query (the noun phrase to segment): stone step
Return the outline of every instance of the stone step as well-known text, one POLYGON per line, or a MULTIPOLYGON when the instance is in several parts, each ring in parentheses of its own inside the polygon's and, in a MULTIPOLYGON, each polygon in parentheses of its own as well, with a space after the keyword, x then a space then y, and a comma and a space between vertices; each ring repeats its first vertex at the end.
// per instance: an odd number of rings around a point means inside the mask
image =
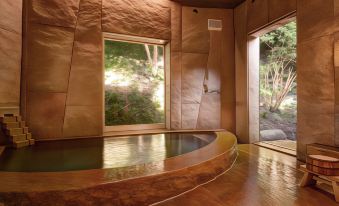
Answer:
POLYGON ((20 128, 21 126, 20 127, 20 122, 6 122, 8 123, 4 123, 3 126, 4 129, 16 128, 20 128))
POLYGON ((21 127, 23 128, 23 132, 24 134, 28 134, 29 132, 29 128, 27 127, 21 127))
POLYGON ((25 134, 24 131, 24 129, 22 128, 9 128, 11 129, 6 129, 6 135, 11 136, 16 135, 25 134))
POLYGON ((35 140, 33 139, 29 139, 29 145, 34 145, 35 144, 35 140))
POLYGON ((4 129, 17 128, 24 128, 25 126, 25 121, 20 121, 18 122, 12 122, 4 123, 3 126, 4 129))
POLYGON ((3 116, 5 117, 0 117, 0 121, 1 123, 16 122, 17 121, 17 117, 15 116, 3 116))
POLYGON ((26 136, 27 141, 28 140, 32 139, 32 134, 31 133, 27 133, 26 136))
POLYGON ((2 116, 4 117, 0 117, 0 122, 3 123, 14 122, 18 122, 22 121, 22 120, 21 116, 2 116))
POLYGON ((26 126, 25 121, 19 121, 19 126, 22 128, 26 126))
POLYGON ((19 135, 15 135, 9 136, 10 141, 14 143, 15 142, 23 141, 27 140, 27 134, 21 134, 19 135))
POLYGON ((30 143, 29 140, 23 140, 25 141, 21 141, 13 142, 13 147, 15 148, 19 148, 27 146, 29 146, 30 143))

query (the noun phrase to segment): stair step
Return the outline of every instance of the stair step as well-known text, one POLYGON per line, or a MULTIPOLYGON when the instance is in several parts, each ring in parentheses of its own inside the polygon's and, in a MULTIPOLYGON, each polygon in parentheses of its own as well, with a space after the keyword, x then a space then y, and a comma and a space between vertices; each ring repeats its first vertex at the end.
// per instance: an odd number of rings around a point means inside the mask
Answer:
POLYGON ((21 141, 13 142, 13 147, 15 148, 19 148, 27 146, 29 146, 30 142, 29 140, 23 140, 25 141, 21 141))
POLYGON ((3 128, 8 129, 13 128, 17 128, 21 127, 20 124, 20 122, 6 122, 8 123, 4 123, 3 128))
POLYGON ((27 134, 22 134, 18 135, 13 135, 9 136, 10 141, 13 142, 23 141, 27 140, 27 134))
POLYGON ((22 128, 26 127, 25 122, 26 121, 22 121, 18 122, 8 122, 3 124, 3 128, 5 129, 16 128, 22 128))
POLYGON ((35 144, 35 140, 33 139, 29 139, 29 145, 34 145, 35 144))
POLYGON ((26 126, 25 121, 19 121, 20 124, 19 125, 21 128, 26 126))
POLYGON ((28 140, 32 139, 32 134, 31 133, 27 133, 26 136, 27 141, 28 140))
POLYGON ((12 122, 16 122, 17 121, 17 117, 15 116, 3 116, 5 117, 0 117, 0 122, 5 123, 12 122))
POLYGON ((6 134, 10 136, 24 134, 24 129, 22 128, 8 128, 10 129, 6 129, 6 134))
POLYGON ((27 127, 23 127, 23 132, 24 134, 28 134, 29 132, 29 128, 27 127))

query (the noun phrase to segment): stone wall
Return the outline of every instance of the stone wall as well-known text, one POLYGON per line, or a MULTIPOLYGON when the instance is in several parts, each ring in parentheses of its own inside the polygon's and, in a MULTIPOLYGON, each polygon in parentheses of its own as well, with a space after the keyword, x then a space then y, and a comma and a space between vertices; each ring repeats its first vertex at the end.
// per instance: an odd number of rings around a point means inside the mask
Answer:
POLYGON ((20 80, 21 64, 22 32, 22 0, 1 0, 0 3, 0 110, 4 107, 18 107, 20 100, 20 80))
POLYGON ((179 10, 173 16, 176 18, 182 17, 182 27, 174 25, 172 29, 172 61, 172 94, 171 105, 172 107, 171 124, 174 129, 201 129, 224 128, 234 132, 235 122, 234 70, 234 40, 233 17, 233 10, 182 7, 181 14, 179 10), (218 19, 223 21, 223 31, 209 31, 207 25, 208 19, 218 19), (173 36, 173 34, 181 33, 181 37, 173 36), (176 28, 180 32, 175 32, 176 28))
POLYGON ((330 0, 326 1, 318 0, 297 0, 297 9, 298 53, 298 63, 297 67, 298 77, 298 124, 297 128, 298 150, 298 158, 305 160, 306 144, 313 143, 318 143, 333 146, 339 146, 338 102, 339 98, 338 92, 339 90, 338 71, 337 73, 339 54, 338 50, 339 18, 339 5, 337 0, 330 0))
POLYGON ((36 139, 50 139, 67 138, 79 136, 97 136, 102 135, 103 123, 103 91, 102 32, 107 32, 171 40, 171 121, 173 129, 190 128, 210 129, 223 127, 232 130, 234 126, 234 98, 233 17, 232 10, 216 10, 202 9, 199 18, 206 23, 197 22, 194 18, 189 19, 192 12, 169 0, 147 0, 143 1, 133 0, 31 0, 26 2, 25 9, 25 27, 27 31, 24 36, 24 55, 21 104, 22 113, 36 139), (219 33, 207 32, 207 21, 210 17, 223 19, 225 31, 219 33), (203 85, 204 81, 210 88, 207 93, 203 93, 203 85), (221 83, 220 74, 228 81, 224 84, 221 83), (182 36, 182 29, 191 34, 186 36, 182 36), (211 54, 210 47, 215 51, 211 54), (225 94, 220 97, 220 93, 225 94), (209 79, 206 78, 207 72, 209 79))

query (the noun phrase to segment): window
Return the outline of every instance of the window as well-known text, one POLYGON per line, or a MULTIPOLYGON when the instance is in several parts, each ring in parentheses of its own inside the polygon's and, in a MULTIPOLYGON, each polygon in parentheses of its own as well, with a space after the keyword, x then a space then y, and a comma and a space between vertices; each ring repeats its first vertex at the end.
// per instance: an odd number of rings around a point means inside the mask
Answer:
POLYGON ((165 107, 166 103, 165 98, 165 49, 164 45, 151 43, 147 42, 143 43, 128 41, 118 40, 112 39, 104 39, 104 68, 105 112, 105 126, 119 130, 165 128, 165 107), (127 129, 120 126, 127 126, 127 129))

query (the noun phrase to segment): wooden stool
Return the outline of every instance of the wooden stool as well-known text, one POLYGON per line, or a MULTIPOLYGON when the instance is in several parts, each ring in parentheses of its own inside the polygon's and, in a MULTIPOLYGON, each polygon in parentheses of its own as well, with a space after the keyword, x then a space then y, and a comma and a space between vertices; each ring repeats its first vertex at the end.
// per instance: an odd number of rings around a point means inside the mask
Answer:
POLYGON ((339 202, 339 176, 328 176, 320 174, 316 172, 311 171, 306 168, 306 165, 301 165, 299 169, 300 169, 300 171, 304 172, 304 175, 300 183, 300 187, 304 187, 312 185, 315 185, 317 180, 320 180, 327 184, 331 185, 333 188, 335 198, 336 202, 339 202))

